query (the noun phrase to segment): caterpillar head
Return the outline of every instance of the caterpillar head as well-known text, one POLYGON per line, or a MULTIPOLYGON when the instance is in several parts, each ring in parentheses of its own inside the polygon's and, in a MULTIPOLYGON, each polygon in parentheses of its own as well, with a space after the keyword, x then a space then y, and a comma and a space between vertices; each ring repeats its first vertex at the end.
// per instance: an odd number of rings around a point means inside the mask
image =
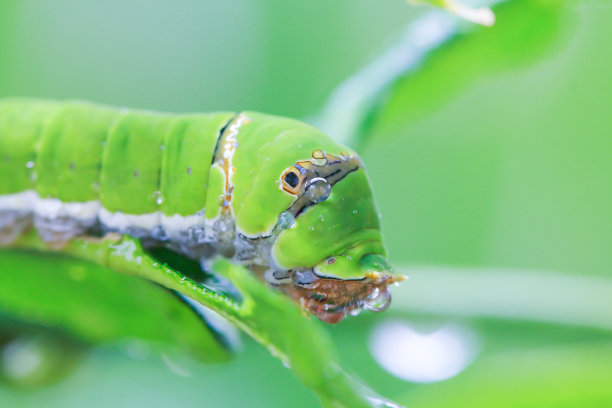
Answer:
MULTIPOLYGON (((209 196, 211 200, 225 192, 225 203, 231 195, 230 209, 235 218, 237 236, 242 248, 235 257, 239 261, 249 264, 254 272, 266 271, 266 278, 324 321, 337 323, 348 313, 357 312, 364 308, 383 310, 390 301, 388 285, 404 278, 395 274, 385 259, 386 252, 382 243, 379 218, 364 167, 357 155, 331 140, 313 127, 293 120, 247 112, 238 116, 228 128, 228 136, 224 135, 221 146, 230 145, 229 157, 233 171, 224 176, 220 166, 212 168, 209 196)), ((207 207, 207 217, 216 217, 219 213, 210 211, 212 204, 207 207)))
POLYGON ((313 150, 311 160, 297 161, 281 174, 279 187, 286 193, 295 196, 294 201, 279 219, 280 232, 272 248, 273 261, 283 272, 276 274, 286 279, 291 278, 292 285, 283 285, 284 290, 324 321, 333 323, 341 320, 347 313, 359 311, 363 308, 378 311, 386 309, 390 301, 389 284, 404 279, 395 274, 386 259, 380 231, 379 214, 375 206, 370 187, 362 164, 357 156, 345 153, 333 154, 320 150, 313 150))

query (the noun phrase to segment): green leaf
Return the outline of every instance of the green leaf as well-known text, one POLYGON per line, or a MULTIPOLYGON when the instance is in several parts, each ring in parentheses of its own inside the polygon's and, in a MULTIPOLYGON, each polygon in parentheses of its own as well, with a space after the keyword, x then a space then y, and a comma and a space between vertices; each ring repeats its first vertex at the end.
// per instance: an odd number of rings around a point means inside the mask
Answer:
POLYGON ((570 1, 532 0, 509 0, 493 6, 497 16, 497 23, 492 27, 475 26, 441 13, 430 13, 409 26, 401 39, 385 53, 341 84, 332 95, 319 119, 318 124, 341 141, 357 147, 373 137, 389 136, 407 128, 436 109, 471 84, 489 74, 517 68, 540 58, 562 37, 560 27, 573 27, 568 22, 566 4, 570 1))
POLYGON ((402 402, 411 407, 458 407, 467 406, 475 408, 496 406, 500 408, 513 407, 537 408, 554 407, 608 407, 612 398, 612 388, 609 383, 612 376, 612 344, 608 341, 549 347, 527 350, 501 352, 485 357, 462 374, 448 381, 419 387, 412 389, 401 398, 402 402))
MULTIPOLYGON (((304 312, 290 299, 279 292, 272 290, 264 283, 260 281, 247 269, 220 258, 212 264, 212 272, 229 280, 239 292, 239 296, 233 296, 212 290, 150 257, 143 249, 139 241, 127 236, 113 237, 96 241, 75 239, 60 249, 52 249, 43 242, 33 230, 14 243, 16 248, 35 250, 54 257, 53 252, 89 261, 129 276, 124 278, 140 277, 159 284, 190 298, 221 315, 266 347, 292 369, 301 382, 316 392, 324 406, 338 408, 365 408, 377 406, 384 402, 390 407, 396 407, 394 403, 386 402, 350 378, 340 369, 332 342, 320 323, 304 312)), ((144 289, 132 287, 127 280, 121 282, 122 287, 110 286, 99 297, 113 300, 115 291, 129 298, 135 307, 147 301, 147 296, 133 292, 144 289)), ((104 288, 107 276, 114 273, 106 270, 101 272, 105 277, 97 276, 93 286, 104 288)), ((51 298, 61 300, 63 292, 72 290, 68 282, 66 287, 57 290, 51 298)), ((159 320, 143 325, 143 330, 150 325, 162 326, 169 323, 159 320)), ((163 331, 183 331, 182 324, 175 327, 165 327, 163 331)), ((14 303, 19 303, 18 298, 25 295, 32 296, 26 292, 13 295, 14 303)), ((80 333, 85 336, 91 331, 95 332, 97 328, 93 325, 80 333)), ((23 310, 23 317, 27 318, 32 310, 23 310)), ((82 325, 75 325, 74 330, 83 329, 82 325)), ((44 271, 44 262, 40 266, 44 271)))
POLYGON ((61 380, 72 371, 80 361, 83 353, 86 349, 85 345, 81 342, 60 332, 42 329, 38 327, 26 324, 0 315, 0 381, 18 388, 27 389, 50 385, 61 380))
POLYGON ((195 357, 205 361, 218 361, 228 359, 230 354, 226 347, 219 342, 217 335, 210 330, 202 319, 192 308, 177 300, 177 296, 170 291, 139 278, 118 274, 103 267, 57 254, 14 250, 0 252, 0 282, 0 311, 23 321, 49 328, 62 330, 83 341, 93 343, 128 338, 140 339, 156 343, 168 343, 184 349, 195 357))

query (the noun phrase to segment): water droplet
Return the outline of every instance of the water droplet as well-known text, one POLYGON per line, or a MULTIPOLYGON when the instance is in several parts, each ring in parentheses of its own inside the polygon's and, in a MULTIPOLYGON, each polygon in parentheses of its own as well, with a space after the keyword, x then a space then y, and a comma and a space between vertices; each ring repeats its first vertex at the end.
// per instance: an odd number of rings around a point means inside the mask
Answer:
POLYGON ((293 214, 289 211, 285 211, 280 214, 280 215, 278 219, 278 227, 284 229, 288 229, 294 226, 295 224, 295 218, 293 214))
POLYGON ((358 214, 358 210, 356 209, 351 212, 354 214, 358 214))
POLYGON ((160 145, 159 148, 161 151, 165 150, 165 145, 160 145))
POLYGON ((319 203, 325 200, 329 197, 331 191, 331 187, 324 178, 313 178, 309 183, 306 190, 306 196, 314 203, 319 203))
POLYGON ((380 312, 386 310, 389 306, 391 302, 391 291, 386 287, 381 288, 375 288, 365 301, 364 307, 369 310, 375 312, 380 312))
POLYGON ((29 169, 32 169, 34 167, 35 163, 33 161, 29 161, 26 163, 26 167, 29 169))
POLYGON ((311 231, 314 231, 315 230, 314 226, 310 226, 307 228, 311 231))
POLYGON ((323 215, 319 215, 318 217, 321 222, 325 221, 324 220, 324 216, 323 215))

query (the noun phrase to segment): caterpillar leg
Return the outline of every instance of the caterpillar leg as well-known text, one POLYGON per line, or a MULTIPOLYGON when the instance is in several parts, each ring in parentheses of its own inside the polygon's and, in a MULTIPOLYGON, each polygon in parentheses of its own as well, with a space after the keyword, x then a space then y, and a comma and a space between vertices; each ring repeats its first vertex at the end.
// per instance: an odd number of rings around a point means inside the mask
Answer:
POLYGON ((32 226, 32 217, 31 213, 17 210, 0 210, 0 246, 8 246, 14 242, 27 230, 32 226))

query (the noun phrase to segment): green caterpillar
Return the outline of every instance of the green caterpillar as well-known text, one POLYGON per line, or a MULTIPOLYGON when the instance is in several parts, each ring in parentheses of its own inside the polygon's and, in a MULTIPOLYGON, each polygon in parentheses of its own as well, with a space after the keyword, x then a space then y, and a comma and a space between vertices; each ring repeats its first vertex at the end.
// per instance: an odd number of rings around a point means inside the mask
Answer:
POLYGON ((251 112, 174 115, 114 108, 87 103, 12 99, 0 102, 0 245, 8 245, 33 225, 45 241, 57 246, 76 236, 93 235, 112 231, 160 243, 187 256, 206 261, 219 254, 246 265, 255 273, 278 287, 324 321, 334 322, 365 307, 374 310, 385 309, 391 299, 387 285, 403 278, 393 274, 385 259, 378 214, 362 162, 355 153, 336 143, 314 128, 298 121, 251 112))

